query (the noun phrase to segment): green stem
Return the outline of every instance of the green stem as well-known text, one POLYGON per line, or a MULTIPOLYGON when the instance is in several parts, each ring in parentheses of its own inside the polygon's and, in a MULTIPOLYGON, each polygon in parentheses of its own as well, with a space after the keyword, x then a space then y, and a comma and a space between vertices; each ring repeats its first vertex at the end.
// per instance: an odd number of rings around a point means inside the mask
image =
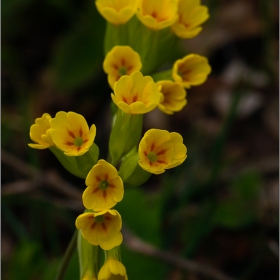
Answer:
POLYGON ((75 230, 75 232, 68 246, 64 256, 61 263, 57 274, 55 278, 55 280, 63 280, 65 275, 65 273, 71 259, 76 248, 77 240, 77 230, 75 230))

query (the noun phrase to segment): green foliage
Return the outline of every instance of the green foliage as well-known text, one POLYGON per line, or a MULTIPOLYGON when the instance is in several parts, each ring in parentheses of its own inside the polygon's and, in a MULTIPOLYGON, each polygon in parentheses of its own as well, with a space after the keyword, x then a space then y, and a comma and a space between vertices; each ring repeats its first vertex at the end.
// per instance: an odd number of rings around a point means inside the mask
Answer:
POLYGON ((254 172, 248 172, 238 176, 233 180, 228 189, 229 194, 227 199, 220 202, 214 214, 214 222, 218 225, 230 228, 238 228, 242 227, 247 226, 257 221, 259 217, 260 205, 261 179, 259 175, 254 172))

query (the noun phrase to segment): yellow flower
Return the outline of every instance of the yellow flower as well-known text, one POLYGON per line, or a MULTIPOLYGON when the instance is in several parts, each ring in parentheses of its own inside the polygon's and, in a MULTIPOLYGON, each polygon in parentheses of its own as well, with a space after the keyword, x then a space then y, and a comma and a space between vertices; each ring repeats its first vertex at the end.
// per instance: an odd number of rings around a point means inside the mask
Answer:
POLYGON ((97 280, 97 279, 92 273, 89 269, 88 272, 87 270, 81 279, 82 280, 97 280))
POLYGON ((44 113, 41 118, 37 118, 35 121, 35 125, 34 123, 30 128, 30 137, 36 144, 30 143, 32 144, 28 144, 29 147, 37 149, 45 149, 55 145, 53 142, 50 132, 51 129, 50 124, 50 120, 52 119, 50 115, 46 113, 44 113))
POLYGON ((124 189, 122 180, 118 174, 116 168, 104 160, 99 160, 96 165, 94 165, 88 174, 86 178, 86 183, 87 187, 84 192, 82 197, 84 206, 95 211, 99 211, 111 208, 116 205, 116 203, 122 200, 124 192, 124 189))
POLYGON ((211 68, 206 57, 201 56, 196 54, 189 54, 183 58, 176 61, 175 62, 172 69, 172 76, 175 82, 176 82, 186 88, 191 88, 189 87, 199 85, 203 83, 204 83, 207 78, 208 74, 211 72, 211 68))
POLYGON ((114 258, 110 256, 109 256, 102 267, 101 268, 98 275, 98 280, 128 280, 128 279, 125 267, 124 266, 121 262, 114 258))
POLYGON ((97 0, 95 3, 98 11, 107 21, 115 25, 124 24, 136 13, 138 2, 137 0, 97 0))
POLYGON ((57 113, 55 117, 51 121, 51 135, 53 140, 57 147, 63 151, 65 155, 72 156, 78 156, 82 155, 87 152, 93 143, 96 135, 96 129, 95 125, 92 125, 90 130, 86 121, 82 115, 72 112, 67 113, 62 111, 57 113))
POLYGON ((85 213, 78 216, 76 220, 76 225, 77 229, 81 229, 82 236, 90 243, 95 246, 99 245, 103 250, 109 250, 116 246, 120 245, 123 239, 122 235, 120 231, 122 226, 122 222, 120 214, 115 210, 107 210, 109 209, 103 211, 94 213, 90 212, 85 213))
POLYGON ((186 155, 187 149, 183 142, 182 136, 179 134, 174 132, 170 133, 167 130, 151 129, 146 132, 139 145, 139 165, 145 170, 151 173, 158 174, 164 173, 165 169, 169 169, 177 166, 184 162, 187 156, 186 155))
POLYGON ((200 5, 200 0, 178 0, 178 20, 171 28, 176 35, 181 38, 193 38, 201 32, 202 28, 199 26, 209 18, 208 10, 209 9, 205 6, 200 5))
POLYGON ((172 25, 177 19, 177 0, 164 0, 158 1, 144 0, 140 0, 139 7, 139 11, 137 11, 137 16, 140 21, 147 27, 155 30, 159 30, 167 27, 172 25))
POLYGON ((118 82, 115 83, 114 88, 114 93, 111 94, 113 101, 121 110, 128 114, 143 114, 148 112, 154 109, 158 105, 160 98, 160 93, 156 85, 153 80, 150 76, 143 76, 141 72, 137 71, 128 76, 126 75, 121 77, 118 82))
POLYGON ((114 88, 114 84, 119 80, 121 76, 125 75, 129 75, 135 71, 139 71, 141 69, 142 65, 140 57, 138 53, 134 51, 131 47, 127 46, 115 46, 106 56, 103 65, 104 72, 108 74, 108 81, 112 89, 114 88))
POLYGON ((157 82, 157 84, 161 89, 162 96, 159 104, 158 107, 160 110, 167 114, 172 114, 181 110, 187 103, 186 96, 186 92, 184 88, 180 85, 171 81, 164 80, 162 81, 157 82))

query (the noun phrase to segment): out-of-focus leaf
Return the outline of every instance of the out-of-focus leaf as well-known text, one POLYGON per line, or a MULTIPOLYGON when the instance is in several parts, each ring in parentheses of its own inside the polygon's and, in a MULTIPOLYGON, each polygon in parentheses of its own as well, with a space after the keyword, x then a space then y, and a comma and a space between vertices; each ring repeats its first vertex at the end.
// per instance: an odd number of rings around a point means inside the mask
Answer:
POLYGON ((152 257, 147 257, 147 256, 136 253, 129 250, 123 246, 121 250, 122 257, 122 261, 125 266, 127 271, 128 279, 139 280, 143 280, 143 279, 147 280, 164 279, 170 279, 166 276, 168 276, 169 267, 164 263, 152 257))
POLYGON ((54 73, 54 82, 57 87, 64 90, 73 90, 94 78, 96 74, 100 72, 102 68, 103 54, 103 41, 105 29, 105 21, 97 12, 95 6, 91 3, 87 12, 79 22, 75 28, 74 31, 65 36, 58 44, 54 54, 53 60, 51 66, 54 73))
POLYGON ((230 194, 228 199, 220 203, 213 217, 216 224, 230 228, 237 228, 241 227, 246 226, 257 220, 259 216, 260 204, 260 188, 261 180, 258 174, 252 172, 246 173, 239 176, 235 179, 229 189, 230 194))
POLYGON ((148 199, 140 188, 126 188, 123 200, 116 205, 115 209, 119 211, 121 214, 124 224, 128 225, 131 230, 138 236, 145 241, 152 243, 158 246, 161 244, 160 223, 161 222, 160 215, 160 210, 159 199, 156 198, 152 201, 148 199))

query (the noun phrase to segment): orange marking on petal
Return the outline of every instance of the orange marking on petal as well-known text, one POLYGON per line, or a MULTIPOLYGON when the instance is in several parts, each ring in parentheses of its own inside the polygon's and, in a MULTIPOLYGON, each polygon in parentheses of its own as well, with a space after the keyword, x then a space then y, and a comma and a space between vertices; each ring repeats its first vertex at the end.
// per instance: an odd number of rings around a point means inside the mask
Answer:
POLYGON ((132 102, 136 102, 137 100, 137 95, 133 97, 132 102))
POLYGON ((127 103, 127 99, 124 97, 122 97, 123 101, 126 103, 127 103))
POLYGON ((122 57, 121 61, 121 65, 124 66, 126 62, 125 61, 122 57))
POLYGON ((79 133, 80 137, 82 137, 83 133, 82 128, 80 128, 79 133))
POLYGON ((95 188, 92 192, 93 193, 97 193, 95 192, 99 191, 99 187, 95 188))
POLYGON ((82 143, 85 143, 89 140, 87 139, 82 141, 84 142, 82 143))
POLYGON ((117 65, 113 64, 112 66, 115 70, 119 70, 119 67, 117 65))
POLYGON ((68 133, 70 137, 75 138, 75 136, 73 132, 69 131, 68 132, 68 133))
POLYGON ((161 160, 159 160, 156 162, 166 164, 166 162, 161 160))
POLYGON ((94 229, 96 225, 95 221, 91 226, 91 229, 94 229))
POLYGON ((107 220, 112 220, 112 218, 107 216, 104 218, 107 220))
POLYGON ((103 191, 103 197, 106 201, 107 193, 106 191, 103 191))
POLYGON ((96 176, 95 179, 99 182, 101 182, 101 178, 98 176, 96 176))
POLYGON ((105 174, 104 176, 106 181, 108 181, 109 176, 107 175, 109 174, 105 174))
POLYGON ((147 156, 148 155, 146 151, 144 151, 144 155, 147 156))
POLYGON ((109 187, 113 188, 117 187, 115 185, 111 184, 110 183, 109 187))
POLYGON ((102 227, 105 232, 107 229, 106 225, 103 223, 102 222, 102 227))
POLYGON ((161 155, 165 153, 167 151, 165 150, 161 150, 161 151, 157 153, 157 155, 161 155))
POLYGON ((151 151, 154 149, 155 145, 153 142, 151 146, 151 151))
POLYGON ((77 146, 77 150, 80 151, 81 147, 80 145, 78 148, 77 146))
POLYGON ((127 68, 127 72, 132 70, 133 68, 133 66, 127 66, 129 67, 125 67, 127 68))
POLYGON ((73 145, 73 143, 68 141, 68 142, 65 143, 66 145, 71 146, 73 145))

